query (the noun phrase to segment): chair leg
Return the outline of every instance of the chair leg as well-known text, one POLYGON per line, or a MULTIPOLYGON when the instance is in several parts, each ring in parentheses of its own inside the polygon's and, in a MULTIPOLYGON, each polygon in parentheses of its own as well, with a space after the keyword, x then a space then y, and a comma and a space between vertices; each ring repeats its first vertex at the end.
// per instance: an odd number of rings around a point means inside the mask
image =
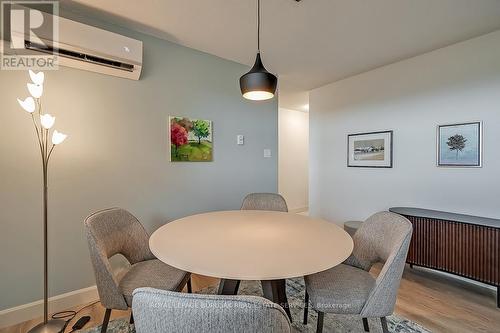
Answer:
POLYGON ((500 286, 497 286, 497 308, 500 308, 500 286))
POLYGON ((389 333, 386 317, 380 317, 381 321, 383 333, 389 333))
POLYGON ((133 313, 131 313, 130 317, 129 324, 134 324, 134 320, 133 313))
POLYGON ((108 324, 110 319, 111 311, 111 309, 106 309, 102 325, 101 329, 101 333, 106 333, 108 324))
POLYGON ((317 328, 316 332, 318 333, 322 333, 323 330, 324 314, 323 312, 318 311, 317 328))
POLYGON ((369 331, 369 326, 367 318, 362 318, 364 330, 365 332, 369 332, 370 330, 369 331))
POLYGON ((187 291, 188 293, 192 293, 192 289, 191 278, 191 276, 187 282, 187 291))
POLYGON ((239 290, 240 282, 241 282, 239 279, 238 281, 235 288, 235 292, 236 294, 234 295, 237 295, 239 290))
POLYGON ((309 296, 306 290, 305 294, 304 307, 304 311, 303 324, 306 325, 307 325, 308 317, 309 299, 309 296))

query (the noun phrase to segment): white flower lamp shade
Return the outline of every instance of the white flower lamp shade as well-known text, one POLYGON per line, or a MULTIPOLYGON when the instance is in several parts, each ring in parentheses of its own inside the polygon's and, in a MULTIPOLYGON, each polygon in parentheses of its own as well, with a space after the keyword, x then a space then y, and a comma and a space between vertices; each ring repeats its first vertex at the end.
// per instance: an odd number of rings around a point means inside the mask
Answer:
POLYGON ((55 117, 54 117, 49 114, 44 114, 40 116, 40 118, 42 127, 48 130, 49 129, 54 125, 55 121, 55 117))
POLYGON ((27 87, 31 95, 35 98, 39 98, 42 96, 43 92, 43 85, 40 85, 29 83, 28 82, 27 87))
POLYGON ((55 145, 57 145, 63 142, 67 137, 67 135, 59 132, 56 130, 54 130, 52 137, 52 143, 55 145))
POLYGON ((18 98, 17 100, 21 107, 26 111, 30 113, 33 113, 35 110, 35 103, 33 98, 31 97, 27 97, 24 101, 18 98))
POLYGON ((43 85, 44 79, 44 73, 42 72, 35 73, 34 71, 30 70, 29 69, 29 74, 32 81, 35 85, 43 85))

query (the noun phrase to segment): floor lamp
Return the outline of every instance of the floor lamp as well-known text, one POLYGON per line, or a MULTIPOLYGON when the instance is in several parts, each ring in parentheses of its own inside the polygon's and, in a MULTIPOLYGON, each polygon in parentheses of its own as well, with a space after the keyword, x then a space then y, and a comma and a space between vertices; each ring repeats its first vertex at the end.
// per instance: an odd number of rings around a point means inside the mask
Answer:
POLYGON ((44 244, 44 320, 29 331, 31 333, 56 333, 63 332, 67 322, 63 320, 48 318, 48 236, 47 232, 48 226, 48 168, 51 155, 56 145, 60 144, 66 139, 67 135, 54 130, 51 137, 51 143, 49 147, 49 138, 50 130, 53 126, 55 122, 55 118, 49 114, 42 114, 42 108, 41 97, 43 92, 44 74, 43 72, 36 73, 29 69, 29 73, 32 83, 27 83, 28 92, 32 95, 24 100, 17 99, 22 108, 30 114, 34 125, 42 160, 43 182, 43 222, 44 244), (37 110, 38 116, 34 117, 37 110))

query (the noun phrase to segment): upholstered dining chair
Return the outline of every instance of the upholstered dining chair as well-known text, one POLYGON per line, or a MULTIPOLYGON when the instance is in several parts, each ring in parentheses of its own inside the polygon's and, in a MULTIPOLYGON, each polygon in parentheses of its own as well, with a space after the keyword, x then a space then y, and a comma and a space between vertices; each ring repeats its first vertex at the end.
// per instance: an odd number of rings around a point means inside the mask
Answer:
POLYGON ((266 299, 255 296, 234 296, 212 295, 190 294, 159 290, 151 288, 141 288, 134 291, 132 307, 135 318, 135 328, 137 333, 162 333, 166 332, 189 333, 197 333, 201 332, 208 333, 230 332, 247 333, 259 332, 268 333, 287 333, 292 332, 291 326, 285 311, 278 305, 266 299))
POLYGON ((325 271, 305 277, 306 289, 306 294, 304 314, 304 323, 307 323, 309 299, 312 308, 318 312, 317 332, 322 332, 324 313, 359 315, 363 320, 364 330, 369 332, 368 318, 380 318, 384 333, 388 333, 386 316, 393 314, 398 289, 404 268, 412 233, 412 225, 407 219, 400 215, 388 212, 380 212, 373 215, 366 220, 353 236, 354 246, 352 255, 342 264, 325 271), (385 262, 379 275, 375 278, 370 275, 369 271, 373 264, 379 261, 385 262))
MULTIPOLYGON (((244 199, 240 210, 262 210, 271 211, 288 212, 287 204, 285 200, 281 195, 273 193, 252 193, 247 195, 244 199)), ((221 279, 219 286, 219 294, 237 294, 239 288, 240 282, 239 280, 221 279)))
POLYGON ((273 193, 251 193, 246 196, 243 201, 242 205, 241 210, 262 210, 275 211, 288 212, 287 205, 285 199, 281 195, 273 193))
MULTIPOLYGON (((148 242, 149 236, 140 222, 129 212, 120 208, 112 208, 97 212, 87 217, 84 223, 98 291, 101 303, 106 309, 101 331, 102 333, 106 332, 112 309, 125 310, 132 306, 132 296, 135 289, 141 287, 152 287, 160 289, 181 291, 187 283, 190 292, 190 274, 163 263, 154 257, 149 248, 148 242), (127 272, 118 276, 114 275, 108 258, 120 253, 128 260, 131 265, 127 272)), ((133 315, 130 320, 133 322, 133 315)))

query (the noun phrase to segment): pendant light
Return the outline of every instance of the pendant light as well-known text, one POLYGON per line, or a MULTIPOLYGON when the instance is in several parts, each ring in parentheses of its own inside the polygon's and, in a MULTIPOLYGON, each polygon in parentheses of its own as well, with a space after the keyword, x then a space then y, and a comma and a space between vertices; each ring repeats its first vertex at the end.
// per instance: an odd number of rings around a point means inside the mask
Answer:
POLYGON ((240 87, 243 97, 250 100, 265 100, 273 98, 277 87, 277 77, 271 73, 267 71, 262 63, 260 55, 260 0, 257 0, 257 17, 258 21, 257 34, 257 54, 255 62, 252 68, 240 78, 240 87))

